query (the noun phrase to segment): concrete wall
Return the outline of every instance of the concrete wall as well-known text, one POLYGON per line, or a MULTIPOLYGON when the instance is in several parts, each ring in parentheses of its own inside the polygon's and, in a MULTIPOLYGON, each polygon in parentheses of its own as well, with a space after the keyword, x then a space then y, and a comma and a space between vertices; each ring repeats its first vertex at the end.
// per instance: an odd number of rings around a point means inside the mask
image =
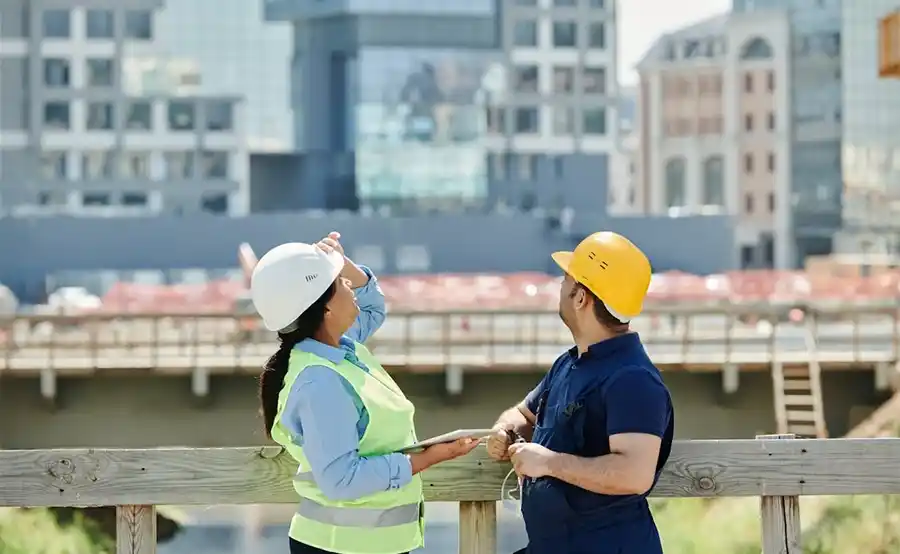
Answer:
MULTIPOLYGON (((64 379, 59 382, 59 408, 54 414, 41 406, 37 379, 4 379, 0 385, 0 448, 204 446, 217 447, 265 444, 256 401, 256 381, 251 377, 213 377, 209 407, 199 407, 191 393, 189 378, 103 375, 90 379, 64 379)), ((666 373, 665 378, 676 403, 676 435, 683 439, 744 438, 775 431, 770 375, 764 372, 742 374, 739 392, 729 396, 722 392, 720 374, 666 373)), ((539 380, 540 374, 496 375, 467 374, 463 397, 450 402, 444 396, 444 376, 398 375, 396 380, 417 407, 417 427, 421 437, 457 428, 490 426, 500 411, 520 400, 539 380)), ((824 399, 828 429, 832 436, 842 436, 858 419, 885 399, 874 392, 873 374, 869 372, 827 372, 824 376, 824 399)))
POLYGON ((376 245, 383 251, 382 273, 398 273, 396 253, 401 246, 422 245, 428 250, 430 272, 484 272, 555 271, 548 257, 553 250, 572 248, 579 239, 596 230, 611 229, 623 232, 646 251, 657 271, 673 269, 699 273, 710 273, 734 268, 734 252, 730 220, 716 217, 678 218, 611 218, 601 214, 577 214, 570 234, 554 227, 545 219, 525 214, 499 215, 450 215, 401 218, 364 217, 350 213, 332 213, 320 215, 281 213, 235 218, 208 216, 113 219, 83 218, 0 219, 0 282, 7 284, 22 300, 35 301, 43 295, 46 274, 66 270, 202 268, 210 269, 236 267, 237 245, 246 240, 260 253, 281 242, 296 240, 312 241, 335 229, 341 231, 351 257, 358 247, 376 245))

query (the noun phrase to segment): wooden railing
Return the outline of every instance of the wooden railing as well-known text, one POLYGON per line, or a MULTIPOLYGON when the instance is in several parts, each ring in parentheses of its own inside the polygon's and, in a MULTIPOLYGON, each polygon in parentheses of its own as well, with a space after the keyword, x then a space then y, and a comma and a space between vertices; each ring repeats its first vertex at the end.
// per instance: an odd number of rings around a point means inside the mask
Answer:
MULTIPOLYGON (((256 317, 227 314, 96 314, 75 316, 24 315, 0 321, 0 368, 23 372, 49 370, 64 374, 89 374, 97 369, 144 369, 185 374, 200 368, 209 372, 255 371, 274 347, 274 335, 260 330, 256 317)), ((658 366, 689 367, 693 370, 720 370, 725 363, 767 369, 776 357, 784 364, 808 362, 805 333, 812 327, 822 368, 900 360, 900 321, 897 306, 818 308, 808 313, 805 324, 790 321, 787 308, 740 306, 680 307, 652 307, 633 323, 658 366)), ((367 343, 386 367, 419 371, 442 371, 451 366, 501 369, 531 367, 545 369, 573 340, 556 313, 544 312, 494 312, 390 313, 384 325, 367 343)))
MULTIPOLYGON (((117 506, 117 554, 152 554, 156 552, 155 505, 201 505, 294 503, 298 500, 290 484, 296 465, 278 446, 216 449, 203 448, 128 450, 105 450, 101 449, 0 451, 0 507, 66 506, 117 506)), ((743 440, 677 442, 652 496, 706 498, 744 496, 761 496, 762 541, 764 554, 800 554, 799 495, 900 494, 900 439, 795 439, 790 435, 775 435, 743 440)), ((426 501, 459 501, 459 552, 463 554, 494 554, 496 550, 496 501, 500 500, 501 483, 510 465, 489 460, 481 447, 470 455, 426 470, 424 476, 426 501)), ((716 530, 696 529, 699 534, 716 530)))

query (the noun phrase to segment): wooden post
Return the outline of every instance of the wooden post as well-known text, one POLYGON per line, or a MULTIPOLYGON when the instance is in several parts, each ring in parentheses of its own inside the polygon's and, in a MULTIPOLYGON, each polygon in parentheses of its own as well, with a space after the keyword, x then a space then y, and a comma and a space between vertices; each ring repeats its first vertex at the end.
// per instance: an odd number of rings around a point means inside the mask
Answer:
MULTIPOLYGON (((799 513, 799 496, 761 496, 762 554, 802 554, 801 541, 801 533, 799 513)), ((778 435, 758 435, 756 439, 771 440, 783 439, 788 440, 796 438, 794 434, 782 434, 778 435)))
POLYGON ((157 548, 157 523, 155 506, 139 505, 120 505, 116 507, 117 525, 116 535, 117 547, 116 554, 156 554, 157 548))
POLYGON ((496 527, 497 523, 496 502, 492 501, 459 501, 459 554, 496 554, 496 527))

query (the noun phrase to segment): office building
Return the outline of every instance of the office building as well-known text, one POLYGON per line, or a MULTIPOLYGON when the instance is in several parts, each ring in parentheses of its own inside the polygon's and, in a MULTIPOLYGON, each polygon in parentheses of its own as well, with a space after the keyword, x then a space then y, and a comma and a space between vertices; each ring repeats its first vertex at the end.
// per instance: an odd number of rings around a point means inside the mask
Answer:
MULTIPOLYGON (((841 253, 888 258, 897 266, 900 255, 900 132, 900 78, 895 75, 879 75, 879 22, 891 13, 900 11, 900 0, 868 0, 864 2, 844 2, 842 19, 843 89, 843 176, 844 180, 843 231, 836 238, 836 250, 841 253)), ((900 41, 893 47, 900 53, 900 41)))
POLYGON ((640 86, 640 114, 635 203, 642 214, 676 217, 700 214, 726 214, 736 217, 735 247, 742 268, 792 267, 789 221, 792 118, 790 112, 791 53, 788 20, 785 11, 763 11, 716 16, 659 38, 639 64, 640 86))
POLYGON ((0 4, 0 202, 6 215, 65 214, 83 216, 115 216, 206 213, 240 215, 248 210, 248 157, 242 129, 242 102, 236 97, 192 95, 181 90, 141 90, 140 68, 153 68, 157 54, 155 12, 164 6, 161 0, 132 0, 124 3, 107 0, 6 0, 0 4))
POLYGON ((250 152, 283 153, 294 151, 294 124, 290 101, 291 27, 286 23, 280 24, 264 21, 262 4, 253 0, 168 0, 155 16, 155 22, 158 66, 181 68, 184 73, 178 86, 205 96, 237 96, 244 99, 244 130, 250 152))
POLYGON ((303 156, 301 181, 314 189, 325 183, 323 197, 308 193, 306 201, 324 208, 358 208, 400 212, 546 208, 556 210, 566 207, 605 211, 610 157, 617 140, 615 5, 612 0, 461 0, 449 3, 441 0, 334 0, 312 3, 295 0, 269 0, 264 4, 269 20, 290 22, 294 28, 293 79, 294 113, 302 113, 295 136, 303 156))
MULTIPOLYGON (((793 265, 800 266, 807 256, 829 254, 833 248, 833 237, 841 226, 842 178, 841 174, 842 90, 841 20, 842 0, 733 0, 733 11, 739 13, 776 9, 786 10, 789 15, 791 31, 791 112, 793 121, 791 133, 790 226, 793 265)), ((870 1, 848 0, 845 4, 869 5, 870 1)))
POLYGON ((617 215, 625 215, 641 213, 636 203, 636 192, 637 160, 640 135, 637 126, 637 108, 639 96, 639 90, 637 86, 624 86, 620 88, 618 101, 618 136, 615 147, 610 158, 610 184, 608 192, 608 212, 617 215))

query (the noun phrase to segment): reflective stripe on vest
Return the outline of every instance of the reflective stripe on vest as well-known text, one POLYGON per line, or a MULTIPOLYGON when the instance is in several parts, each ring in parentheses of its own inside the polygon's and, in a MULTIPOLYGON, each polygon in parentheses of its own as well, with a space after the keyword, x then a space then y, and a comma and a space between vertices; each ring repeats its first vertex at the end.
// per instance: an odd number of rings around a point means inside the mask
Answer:
POLYGON ((357 507, 336 507, 326 506, 309 499, 303 498, 299 504, 297 514, 307 519, 334 526, 347 527, 363 527, 367 528, 390 527, 418 522, 422 509, 421 503, 403 505, 384 509, 357 507))

